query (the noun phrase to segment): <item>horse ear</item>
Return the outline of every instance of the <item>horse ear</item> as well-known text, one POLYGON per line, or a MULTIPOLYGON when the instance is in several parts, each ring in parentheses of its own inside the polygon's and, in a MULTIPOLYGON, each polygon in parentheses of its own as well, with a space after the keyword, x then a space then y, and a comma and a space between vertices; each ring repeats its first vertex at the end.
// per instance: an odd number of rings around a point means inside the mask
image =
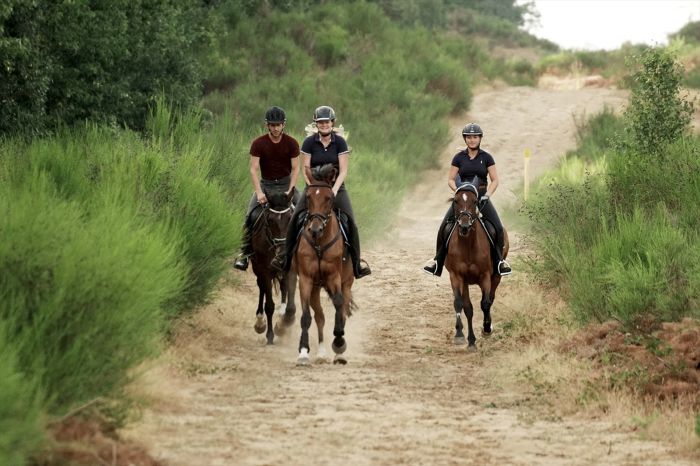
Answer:
POLYGON ((292 199, 294 196, 296 192, 296 187, 292 187, 292 188, 287 195, 287 203, 289 203, 292 199))
POLYGON ((318 182, 320 177, 320 172, 319 167, 312 167, 314 168, 310 168, 308 175, 310 175, 312 182, 318 182))

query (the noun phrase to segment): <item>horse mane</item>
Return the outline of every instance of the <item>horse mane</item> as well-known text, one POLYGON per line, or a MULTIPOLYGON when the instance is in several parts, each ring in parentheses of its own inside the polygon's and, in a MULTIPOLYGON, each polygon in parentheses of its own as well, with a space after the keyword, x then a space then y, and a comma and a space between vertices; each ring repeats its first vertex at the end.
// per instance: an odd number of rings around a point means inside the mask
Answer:
POLYGON ((337 175, 338 171, 333 164, 328 163, 311 169, 312 178, 316 181, 332 185, 337 175))
POLYGON ((272 193, 265 193, 268 201, 269 207, 275 210, 282 210, 289 206, 289 199, 287 195, 283 192, 276 192, 272 193))

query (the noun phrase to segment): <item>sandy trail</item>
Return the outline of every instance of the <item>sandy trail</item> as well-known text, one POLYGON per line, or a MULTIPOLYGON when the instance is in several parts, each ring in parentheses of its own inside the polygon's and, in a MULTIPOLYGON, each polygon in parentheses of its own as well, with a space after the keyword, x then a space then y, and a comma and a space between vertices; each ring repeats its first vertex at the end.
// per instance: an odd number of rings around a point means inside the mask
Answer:
MULTIPOLYGON (((422 273, 421 266, 433 253, 435 233, 450 194, 445 178, 452 156, 463 143, 459 132, 466 121, 475 120, 485 129, 484 148, 495 156, 502 184, 493 200, 500 206, 516 201, 522 186, 524 148, 532 149, 531 176, 539 175, 575 144, 573 114, 595 114, 607 104, 619 109, 626 99, 624 92, 604 89, 558 90, 508 88, 476 94, 471 112, 453 123, 451 134, 456 135, 443 153, 440 169, 426 172, 421 183, 405 198, 393 232, 364 252, 374 274, 355 283, 354 296, 361 308, 347 323, 349 365, 316 364, 304 369, 295 366, 299 319, 289 334, 270 347, 252 329, 257 292, 251 271, 241 287, 224 289, 219 299, 180 326, 175 344, 143 377, 136 388, 153 402, 141 421, 125 433, 148 446, 156 457, 173 466, 212 465, 342 464, 363 465, 428 464, 532 465, 575 464, 683 464, 662 444, 644 441, 609 424, 580 419, 525 419, 517 406, 528 402, 524 395, 501 390, 497 381, 486 379, 483 370, 496 362, 495 355, 515 345, 499 325, 520 308, 527 281, 519 277, 521 234, 511 231, 511 264, 516 272, 501 283, 492 312, 495 331, 489 340, 477 335, 478 353, 470 354, 452 344, 454 318, 448 274, 438 279, 422 273)), ((324 300, 327 318, 326 335, 332 335, 332 305, 324 300)), ((315 352, 315 323, 311 331, 312 356, 315 352)), ((481 312, 475 311, 475 328, 481 326, 481 312)))

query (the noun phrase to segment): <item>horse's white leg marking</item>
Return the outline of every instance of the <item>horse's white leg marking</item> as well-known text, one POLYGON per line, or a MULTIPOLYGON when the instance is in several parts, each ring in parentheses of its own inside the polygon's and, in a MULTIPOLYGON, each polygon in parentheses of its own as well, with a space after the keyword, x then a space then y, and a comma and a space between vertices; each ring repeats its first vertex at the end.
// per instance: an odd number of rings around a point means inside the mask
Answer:
POLYGON ((310 361, 309 358, 309 354, 307 349, 306 348, 302 348, 299 353, 297 360, 297 365, 308 365, 310 361))
POLYGON ((327 354, 326 351, 325 346, 321 343, 318 348, 317 355, 317 359, 321 362, 326 362, 327 358, 327 354))

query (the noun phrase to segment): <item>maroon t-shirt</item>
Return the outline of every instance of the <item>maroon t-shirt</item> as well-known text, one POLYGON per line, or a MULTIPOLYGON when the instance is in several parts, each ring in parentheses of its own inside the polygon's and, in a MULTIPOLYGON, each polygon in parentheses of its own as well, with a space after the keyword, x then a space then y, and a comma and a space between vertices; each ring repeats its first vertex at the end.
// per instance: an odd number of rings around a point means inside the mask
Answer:
POLYGON ((251 145, 250 152, 252 156, 260 158, 260 167, 262 178, 268 180, 274 180, 286 177, 291 174, 291 160, 299 156, 299 143, 292 137, 283 132, 281 140, 277 143, 273 143, 268 134, 263 135, 255 139, 251 145))

